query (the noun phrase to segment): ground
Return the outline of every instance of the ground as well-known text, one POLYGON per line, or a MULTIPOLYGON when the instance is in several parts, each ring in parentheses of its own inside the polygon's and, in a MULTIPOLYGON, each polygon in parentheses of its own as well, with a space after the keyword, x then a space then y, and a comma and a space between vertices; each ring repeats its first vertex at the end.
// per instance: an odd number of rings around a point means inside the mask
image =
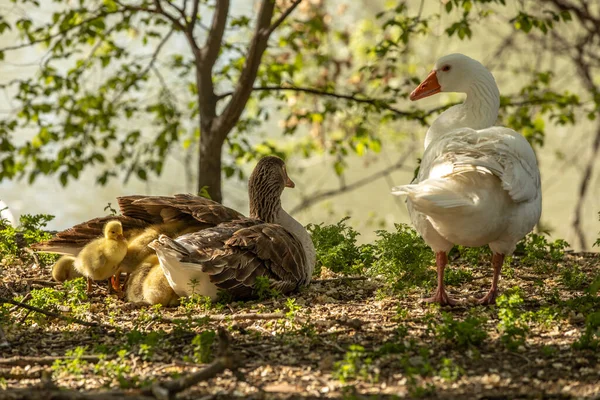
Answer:
POLYGON ((565 255, 563 259, 525 266, 515 257, 502 277, 500 287, 504 295, 495 306, 475 306, 474 298, 485 294, 491 281, 491 268, 484 264, 472 267, 455 260, 450 268, 472 271, 460 283, 449 286, 449 294, 464 303, 449 309, 421 302, 432 289, 414 288, 399 292, 388 291, 382 278, 361 276, 345 279, 326 270, 308 287, 293 296, 225 305, 212 305, 197 299, 173 308, 134 307, 107 293, 105 286, 97 285, 88 298, 83 297, 82 285, 74 287, 51 282, 49 267, 38 267, 34 262, 16 263, 3 267, 0 297, 53 305, 47 299, 56 293, 69 293, 52 306, 62 317, 75 315, 102 327, 89 327, 62 319, 40 315, 9 303, 3 307, 2 322, 8 344, 0 348, 0 399, 41 398, 150 398, 155 395, 141 388, 207 369, 217 368, 215 375, 178 394, 179 398, 223 399, 228 398, 283 399, 310 398, 455 398, 459 399, 570 398, 600 398, 600 366, 596 340, 600 333, 588 316, 600 309, 598 296, 587 288, 600 269, 600 256, 589 253, 565 255), (231 343, 219 346, 219 335, 223 335, 231 343), (221 361, 235 369, 220 372, 221 361), (214 334, 221 326, 225 333, 214 334))

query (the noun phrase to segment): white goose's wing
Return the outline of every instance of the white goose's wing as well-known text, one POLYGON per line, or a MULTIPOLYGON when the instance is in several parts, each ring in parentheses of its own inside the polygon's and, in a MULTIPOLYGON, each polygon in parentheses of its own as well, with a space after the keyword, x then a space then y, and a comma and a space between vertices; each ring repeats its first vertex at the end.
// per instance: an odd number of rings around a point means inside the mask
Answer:
POLYGON ((478 170, 491 173, 501 180, 503 189, 507 191, 515 203, 525 202, 536 199, 540 192, 540 176, 535 153, 525 138, 513 130, 502 127, 493 127, 480 130, 475 130, 468 128, 461 128, 448 133, 438 140, 431 143, 425 152, 418 178, 419 182, 429 178, 449 178, 453 175, 469 171, 478 170))

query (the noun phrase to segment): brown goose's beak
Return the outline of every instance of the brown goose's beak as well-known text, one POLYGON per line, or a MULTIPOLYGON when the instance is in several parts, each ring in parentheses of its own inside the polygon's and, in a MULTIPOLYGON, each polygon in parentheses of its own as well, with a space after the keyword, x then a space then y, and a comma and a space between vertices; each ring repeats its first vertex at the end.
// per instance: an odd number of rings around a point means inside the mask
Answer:
POLYGON ((295 188, 295 184, 287 175, 286 173, 286 180, 285 187, 290 188, 295 188))
POLYGON ((441 87, 437 79, 436 71, 434 70, 429 73, 429 74, 424 81, 421 82, 411 93, 409 99, 413 101, 427 97, 437 93, 441 92, 441 87))

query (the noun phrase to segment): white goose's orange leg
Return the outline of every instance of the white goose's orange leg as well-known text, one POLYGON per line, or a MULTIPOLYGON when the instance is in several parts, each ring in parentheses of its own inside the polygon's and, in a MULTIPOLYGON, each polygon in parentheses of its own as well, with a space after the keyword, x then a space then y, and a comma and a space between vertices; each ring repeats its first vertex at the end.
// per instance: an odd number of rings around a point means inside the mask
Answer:
POLYGON ((494 253, 492 259, 492 265, 494 270, 493 274, 493 278, 491 287, 488 293, 482 298, 477 300, 479 304, 488 305, 495 304, 495 301, 498 294, 498 283, 501 271, 502 266, 504 261, 505 255, 503 254, 494 253))
POLYGON ((452 306, 458 304, 455 300, 449 297, 446 292, 444 286, 444 270, 448 261, 446 252, 437 252, 436 257, 437 275, 438 283, 435 295, 429 298, 425 299, 426 302, 431 303, 438 303, 441 305, 448 305, 452 306))

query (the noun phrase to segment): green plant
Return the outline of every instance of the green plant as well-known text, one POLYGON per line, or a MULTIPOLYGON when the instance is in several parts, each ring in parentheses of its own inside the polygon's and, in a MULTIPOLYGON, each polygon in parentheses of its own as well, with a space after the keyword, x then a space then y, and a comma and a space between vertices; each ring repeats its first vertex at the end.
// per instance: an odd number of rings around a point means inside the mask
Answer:
POLYGON ((84 368, 89 364, 85 361, 81 360, 81 358, 84 354, 86 350, 86 347, 81 347, 79 346, 74 349, 66 351, 65 356, 71 359, 58 359, 54 361, 51 368, 54 374, 61 375, 68 375, 76 377, 82 376, 84 372, 84 368))
POLYGON ((459 252, 460 258, 470 265, 476 265, 488 263, 491 259, 492 253, 488 246, 476 247, 467 247, 458 245, 453 248, 449 254, 449 258, 453 252, 459 252))
POLYGON ((435 276, 430 267, 434 261, 433 253, 416 231, 405 224, 395 224, 395 232, 380 230, 376 232, 378 238, 374 243, 372 248, 375 259, 368 273, 372 275, 382 275, 390 286, 396 290, 400 290, 414 286, 425 287, 431 287, 435 276))
POLYGON ((600 348, 600 311, 595 311, 587 316, 585 324, 585 329, 580 338, 575 342, 574 341, 573 347, 577 349, 587 349, 596 350, 600 348))
POLYGON ((441 322, 434 325, 437 338, 442 340, 453 346, 461 348, 466 348, 472 346, 477 346, 481 344, 486 340, 488 336, 487 332, 483 329, 486 319, 482 317, 468 316, 462 321, 455 320, 451 313, 443 312, 441 322))
MULTIPOLYGON (((0 219, 0 258, 6 258, 10 260, 15 260, 21 257, 30 257, 20 252, 20 248, 29 246, 40 241, 51 239, 51 235, 42 229, 55 217, 50 215, 44 214, 32 215, 28 214, 24 214, 20 216, 18 228, 12 227, 5 219, 0 219)), ((54 263, 59 257, 54 254, 49 254, 39 253, 37 256, 41 263, 48 265, 54 263)))
POLYGON ((545 236, 534 233, 530 233, 521 241, 517 245, 515 252, 515 254, 523 255, 522 260, 523 263, 531 265, 544 259, 548 258, 553 261, 558 261, 564 258, 564 250, 569 247, 569 243, 562 239, 558 239, 550 243, 545 236))
POLYGON ((116 352, 117 358, 108 361, 105 354, 100 355, 100 361, 94 365, 94 373, 99 376, 110 378, 112 381, 116 380, 121 388, 131 388, 136 386, 139 380, 138 377, 130 376, 129 375, 131 371, 131 367, 127 362, 126 356, 129 352, 125 349, 121 349, 116 352))
POLYGON ((446 284, 451 285, 460 285, 464 283, 470 282, 474 279, 472 269, 459 266, 453 266, 445 270, 444 280, 446 284))
POLYGON ((498 297, 496 301, 499 320, 498 328, 501 333, 501 341, 505 344, 508 349, 513 351, 517 350, 520 345, 524 344, 526 336, 529 331, 529 327, 521 317, 523 315, 523 311, 521 307, 523 303, 523 299, 522 290, 518 287, 514 287, 498 297))
POLYGON ((440 377, 447 381, 452 382, 456 381, 460 376, 464 374, 464 369, 458 365, 451 359, 443 357, 441 361, 441 367, 438 373, 440 377))
POLYGON ((587 277, 584 272, 583 273, 578 265, 573 265, 571 266, 566 266, 561 270, 560 279, 561 283, 568 288, 572 290, 576 290, 581 289, 585 286, 588 281, 587 277))
POLYGON ((194 337, 192 341, 193 351, 193 356, 191 359, 188 357, 184 359, 197 363, 208 363, 213 359, 212 350, 212 346, 214 342, 217 333, 213 330, 206 330, 199 334, 194 337))
POLYGON ((372 374, 369 367, 371 366, 373 360, 365 351, 364 347, 359 345, 350 345, 348 350, 345 354, 344 359, 335 363, 333 371, 333 377, 339 380, 343 383, 358 379, 377 381, 378 377, 372 374))
POLYGON ((273 288, 271 284, 271 280, 265 276, 258 276, 255 281, 254 291, 260 300, 265 300, 271 298, 276 298, 281 296, 281 292, 273 288))
POLYGON ((311 235, 316 251, 316 263, 314 275, 319 275, 323 265, 334 272, 348 275, 362 272, 365 266, 369 264, 369 259, 361 251, 361 247, 356 245, 357 238, 360 234, 345 222, 351 217, 345 217, 336 224, 329 225, 319 224, 310 224, 306 227, 311 235))

